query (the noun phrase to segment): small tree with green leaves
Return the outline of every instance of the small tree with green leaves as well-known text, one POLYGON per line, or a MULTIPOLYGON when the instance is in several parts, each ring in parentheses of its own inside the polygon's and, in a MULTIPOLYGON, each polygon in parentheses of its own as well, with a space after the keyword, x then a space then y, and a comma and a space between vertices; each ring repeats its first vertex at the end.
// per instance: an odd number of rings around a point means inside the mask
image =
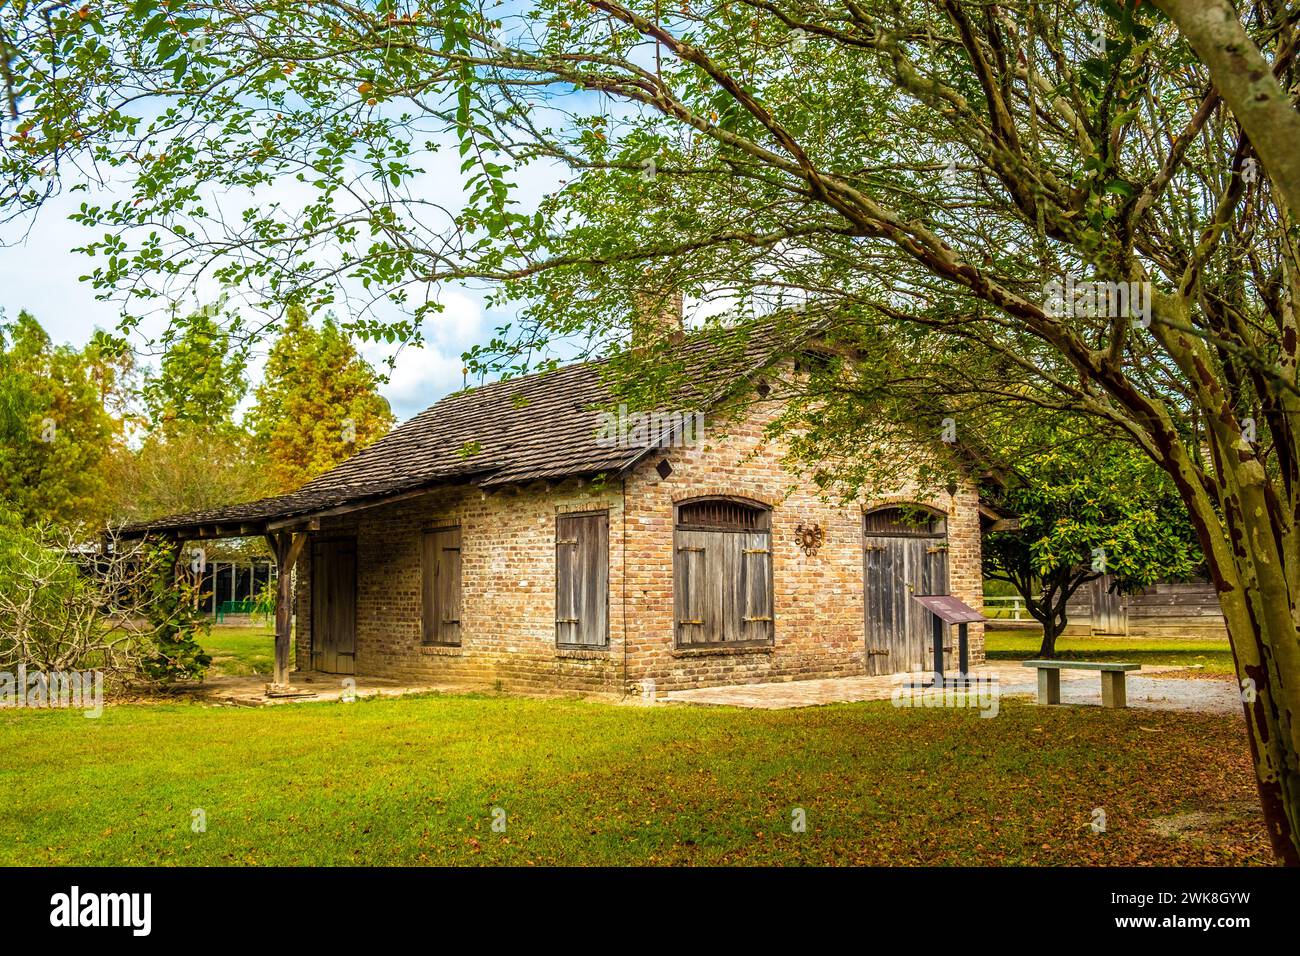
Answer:
POLYGON ((1049 658, 1055 654, 1056 642, 1068 623, 1067 603, 1082 586, 1108 574, 1114 587, 1128 593, 1166 579, 1186 578, 1201 561, 1184 508, 1167 480, 1151 464, 1129 448, 1111 443, 1076 442, 1029 453, 1020 459, 999 498, 1018 518, 1018 530, 993 532, 985 536, 982 553, 984 577, 1010 583, 1024 599, 1029 613, 1044 627, 1039 656, 1049 658))

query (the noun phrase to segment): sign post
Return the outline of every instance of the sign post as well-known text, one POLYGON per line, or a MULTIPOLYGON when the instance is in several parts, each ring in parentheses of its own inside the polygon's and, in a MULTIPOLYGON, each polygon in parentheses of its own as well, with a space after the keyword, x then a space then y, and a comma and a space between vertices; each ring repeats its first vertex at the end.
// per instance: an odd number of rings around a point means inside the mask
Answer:
POLYGON ((963 681, 967 681, 969 668, 968 624, 985 620, 982 614, 951 595, 914 595, 913 599, 923 606, 931 615, 933 624, 933 640, 934 668, 937 680, 944 680, 943 638, 945 626, 956 624, 958 628, 959 658, 959 674, 963 681))

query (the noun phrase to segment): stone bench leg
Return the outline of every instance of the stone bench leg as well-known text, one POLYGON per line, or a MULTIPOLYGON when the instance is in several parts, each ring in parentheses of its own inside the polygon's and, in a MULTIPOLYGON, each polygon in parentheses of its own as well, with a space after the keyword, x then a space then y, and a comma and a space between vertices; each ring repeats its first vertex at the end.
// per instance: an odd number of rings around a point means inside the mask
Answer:
POLYGON ((1058 669, 1052 668, 1039 668, 1037 672, 1038 676, 1038 705, 1054 705, 1060 703, 1060 673, 1058 669))
POLYGON ((1126 709, 1126 673, 1122 671, 1101 671, 1102 705, 1106 708, 1126 709))

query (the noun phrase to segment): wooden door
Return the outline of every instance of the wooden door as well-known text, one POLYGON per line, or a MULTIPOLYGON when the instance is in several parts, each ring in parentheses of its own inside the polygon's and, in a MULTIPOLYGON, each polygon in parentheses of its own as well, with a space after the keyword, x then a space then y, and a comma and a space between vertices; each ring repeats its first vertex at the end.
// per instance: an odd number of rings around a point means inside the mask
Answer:
POLYGON ((934 670, 931 617, 911 599, 913 595, 946 594, 948 590, 946 537, 941 520, 916 530, 905 524, 894 525, 877 519, 868 521, 869 530, 886 532, 864 534, 864 567, 867 673, 878 674, 930 671, 934 670))
POLYGON ((314 542, 312 553, 312 668, 326 673, 355 674, 356 612, 356 539, 332 539, 314 542))
POLYGON ((1091 581, 1092 617, 1091 633, 1107 635, 1127 635, 1127 614, 1123 595, 1110 591, 1114 579, 1109 574, 1091 581))

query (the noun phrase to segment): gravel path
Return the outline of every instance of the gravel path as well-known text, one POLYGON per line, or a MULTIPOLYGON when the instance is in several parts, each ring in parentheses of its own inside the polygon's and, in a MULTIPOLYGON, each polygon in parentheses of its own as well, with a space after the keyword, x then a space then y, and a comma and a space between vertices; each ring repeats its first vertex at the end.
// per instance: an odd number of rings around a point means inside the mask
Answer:
MULTIPOLYGON (((1242 704, 1234 682, 1201 678, 1149 678, 1130 675, 1127 679, 1127 700, 1129 708, 1174 711, 1212 713, 1242 713, 1242 704)), ((1061 681, 1061 699, 1063 704, 1101 706, 1100 678, 1095 681, 1061 681)), ((1002 695, 1036 695, 1036 684, 1030 682, 1001 687, 1002 695)))

